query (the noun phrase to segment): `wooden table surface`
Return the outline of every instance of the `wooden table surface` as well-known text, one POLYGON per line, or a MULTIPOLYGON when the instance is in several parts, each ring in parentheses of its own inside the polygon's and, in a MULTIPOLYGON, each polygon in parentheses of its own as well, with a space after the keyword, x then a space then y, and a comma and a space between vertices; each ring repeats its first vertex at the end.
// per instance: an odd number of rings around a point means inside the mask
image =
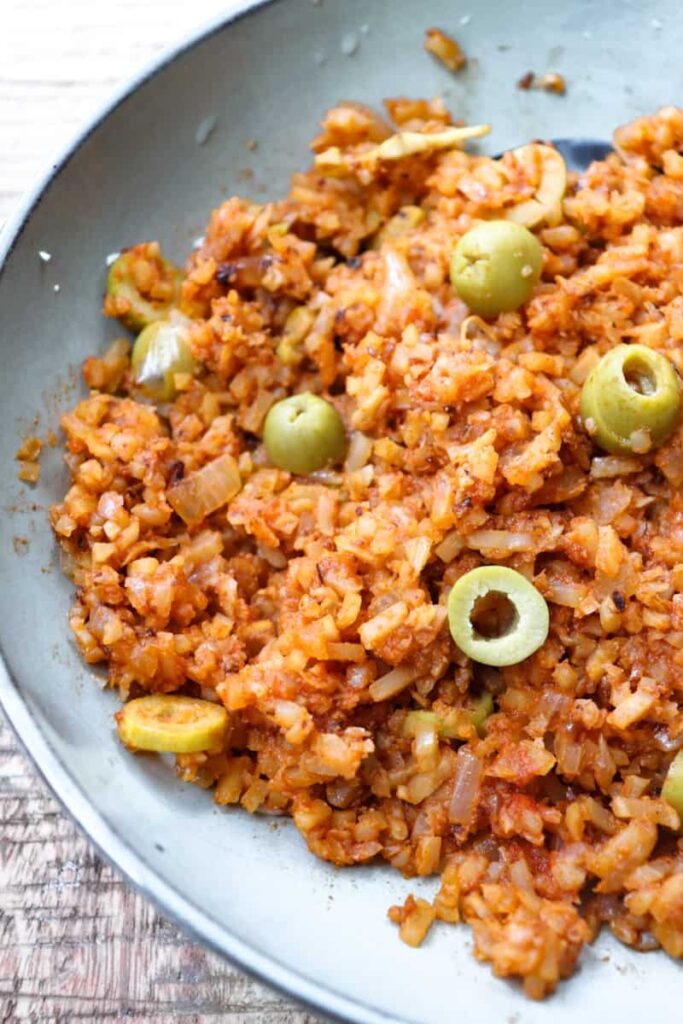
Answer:
MULTIPOLYGON (((171 1022, 249 1022, 253 1024, 313 1024, 315 1018, 288 1003, 183 936, 103 862, 50 795, 16 744, 0 713, 0 1024, 28 1021, 92 1024, 123 1020, 132 1024, 171 1022)), ((0 224, 12 211, 23 191, 47 162, 117 85, 189 30, 232 6, 227 0, 0 0, 0 224)))

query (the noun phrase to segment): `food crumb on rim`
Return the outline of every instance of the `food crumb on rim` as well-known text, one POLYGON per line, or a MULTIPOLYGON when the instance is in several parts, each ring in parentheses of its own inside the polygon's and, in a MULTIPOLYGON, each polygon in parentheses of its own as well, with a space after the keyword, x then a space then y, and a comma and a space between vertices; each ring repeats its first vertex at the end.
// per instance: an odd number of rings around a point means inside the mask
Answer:
POLYGON ((357 36, 352 31, 343 35, 340 45, 341 53, 345 56, 353 56, 359 48, 359 41, 357 36))
POLYGON ((207 116, 199 122, 195 134, 195 139, 198 145, 204 145, 209 139, 216 129, 218 122, 218 118, 216 114, 212 114, 207 116))
POLYGON ((425 31, 424 49, 433 56, 451 72, 456 73, 462 70, 467 64, 467 57, 457 40, 440 29, 432 27, 425 31))
POLYGON ((528 71, 517 81, 517 87, 522 90, 526 90, 534 89, 561 95, 565 95, 567 88, 566 81, 562 75, 557 72, 548 72, 537 76, 533 71, 528 71))

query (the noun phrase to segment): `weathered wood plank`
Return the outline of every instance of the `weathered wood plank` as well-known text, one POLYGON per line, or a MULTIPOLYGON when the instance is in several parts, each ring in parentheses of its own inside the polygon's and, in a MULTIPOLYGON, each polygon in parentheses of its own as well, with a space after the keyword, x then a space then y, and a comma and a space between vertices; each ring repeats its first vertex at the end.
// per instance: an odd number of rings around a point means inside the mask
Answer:
POLYGON ((190 30, 231 9, 232 0, 133 0, 3 0, 0 4, 0 225, 9 214, 18 198, 53 154, 60 149, 117 86, 141 69, 154 55, 185 36, 190 30))
MULTIPOLYGON (((99 859, 88 842, 64 816, 15 744, 4 720, 0 724, 0 1024, 30 1021, 88 1024, 126 1021, 130 1024, 160 1024, 180 1019, 196 1024, 221 1020, 234 1024, 312 1024, 314 1017, 287 1003, 186 938, 162 918, 99 859)), ((10 214, 21 194, 53 154, 111 91, 155 54, 197 24, 230 7, 228 0, 3 0, 0 4, 0 223, 10 214)))
POLYGON ((292 1006, 185 937, 103 863, 86 840, 59 809, 16 746, 8 726, 0 720, 0 1022, 47 1021, 98 1024, 111 1021, 160 1023, 177 1019, 203 1024, 218 1021, 252 1024, 313 1024, 314 1016, 292 1006))

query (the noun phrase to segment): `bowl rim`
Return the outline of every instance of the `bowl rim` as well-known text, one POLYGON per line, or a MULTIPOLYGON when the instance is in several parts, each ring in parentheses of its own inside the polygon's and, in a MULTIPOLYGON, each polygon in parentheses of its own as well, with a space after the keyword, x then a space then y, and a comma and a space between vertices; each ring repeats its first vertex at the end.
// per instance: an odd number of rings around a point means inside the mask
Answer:
MULTIPOLYGON (((286 966, 237 935, 225 924, 214 919, 156 873, 140 852, 134 849, 100 813, 47 740, 22 693, 20 680, 13 677, 0 647, 0 704, 25 756, 37 769, 44 783, 71 819, 95 846, 99 854, 160 911, 193 939, 198 940, 252 976, 302 1004, 333 1019, 361 1024, 405 1024, 405 1020, 357 1001, 286 966)), ((266 7, 286 0, 236 0, 233 10, 206 21, 169 46, 113 92, 57 152, 27 190, 0 230, 0 278, 34 212, 40 205, 51 184, 66 170, 72 159, 108 116, 149 80, 175 61, 219 32, 266 7)))

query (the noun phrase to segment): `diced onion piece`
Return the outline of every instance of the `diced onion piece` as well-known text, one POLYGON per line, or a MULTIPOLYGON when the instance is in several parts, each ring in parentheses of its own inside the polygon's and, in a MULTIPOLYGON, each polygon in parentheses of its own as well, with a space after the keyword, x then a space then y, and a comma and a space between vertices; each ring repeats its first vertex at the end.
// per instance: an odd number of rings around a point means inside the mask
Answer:
POLYGON ((402 691, 416 679, 419 673, 414 666, 399 666, 379 678, 369 686, 369 694, 375 702, 390 699, 402 691))
POLYGON ((557 745, 558 762, 560 766, 562 773, 569 778, 577 776, 580 770, 584 751, 582 745, 574 740, 566 739, 561 745, 557 745))
POLYGON ((330 659, 335 660, 362 663, 368 658, 364 648, 361 644, 348 642, 327 642, 327 653, 330 659))
POLYGON ((487 124, 460 127, 449 127, 437 132, 426 132, 404 131, 396 133, 372 148, 358 154, 344 154, 338 146, 332 146, 315 156, 315 167, 323 173, 337 173, 350 170, 355 166, 368 167, 382 161, 394 161, 410 156, 458 147, 467 140, 484 136, 490 132, 491 126, 487 124))
POLYGON ((387 245, 382 252, 382 259, 384 271, 380 302, 377 310, 376 327, 380 333, 390 333, 392 329, 402 329, 405 325, 407 316, 410 312, 417 284, 413 271, 404 255, 387 245))
POLYGON ((469 747, 461 747, 457 754, 456 767, 452 794, 448 810, 448 819, 451 824, 468 825, 471 819, 478 799, 483 771, 483 762, 473 754, 469 747))
POLYGON ((511 881, 518 888, 531 893, 535 892, 532 876, 527 862, 523 855, 518 858, 510 862, 508 868, 511 881))
POLYGON ((350 440, 344 467, 347 472, 354 472, 364 467, 368 462, 372 453, 373 443, 372 439, 360 431, 353 431, 350 436, 350 440))
POLYGON ((669 768, 661 793, 663 799, 676 810, 682 823, 683 823, 683 751, 679 751, 674 758, 669 768))
POLYGON ((506 557, 514 553, 533 550, 536 542, 532 534, 519 531, 514 531, 491 529, 483 529, 472 532, 467 539, 468 548, 479 551, 486 556, 494 553, 499 557, 506 557))
POLYGON ((594 479, 605 479, 619 477, 637 472, 642 469, 642 463, 636 458, 618 455, 607 455, 594 457, 591 463, 590 476, 594 479))
POLYGON ((435 553, 443 562, 448 563, 460 553, 465 546, 465 542, 462 536, 456 529, 447 534, 441 542, 435 549, 435 553))
POLYGON ((220 532, 213 530, 203 530, 192 538, 189 542, 183 544, 181 559, 185 572, 190 572, 199 566, 208 562, 223 552, 223 538, 220 532))
POLYGON ((423 710, 414 710, 408 712, 403 723, 403 734, 406 736, 416 736, 420 727, 426 724, 433 727, 438 726, 440 720, 438 715, 434 712, 423 710))
POLYGON ((333 175, 347 170, 347 165, 344 156, 339 146, 332 146, 315 155, 315 166, 318 171, 324 174, 333 175))
POLYGON ((544 588, 544 596, 551 602, 565 607, 576 608, 580 606, 587 596, 588 590, 584 584, 568 580, 564 581, 559 578, 548 580, 544 588))
POLYGON ((514 150, 513 154, 521 163, 530 162, 535 159, 540 159, 542 166, 541 180, 533 197, 506 210, 504 214, 507 219, 531 229, 554 215, 557 211, 565 193, 567 181, 566 165, 560 153, 552 147, 534 143, 514 150))
POLYGON ((415 732, 413 744, 413 752, 418 765, 421 770, 427 770, 435 767, 439 752, 438 733, 438 723, 423 721, 418 723, 415 732))
POLYGON ((421 944, 434 921, 436 917, 436 911, 430 903, 422 898, 413 899, 410 909, 405 913, 400 925, 400 937, 403 942, 412 947, 417 947, 421 944))
POLYGON ((236 495, 241 488, 241 479, 237 463, 233 457, 226 453, 186 477, 167 491, 168 502, 177 514, 189 525, 196 524, 222 507, 236 495))
POLYGON ((374 162, 380 160, 395 160, 421 153, 453 148, 467 140, 484 136, 490 132, 491 126, 486 124, 462 127, 449 127, 438 132, 428 133, 409 131, 399 132, 385 140, 372 150, 362 154, 363 162, 374 162))
POLYGON ((176 753, 192 753, 219 748, 225 739, 229 716, 224 706, 207 701, 183 696, 156 694, 130 700, 116 716, 119 737, 126 746, 139 750, 176 753))
POLYGON ((627 797, 623 795, 616 795, 612 801, 612 811, 617 818, 624 819, 647 818, 653 820, 659 825, 675 831, 679 831, 681 824, 681 818, 679 812, 667 801, 654 799, 647 797, 627 797))
POLYGON ((394 241, 407 235, 424 221, 426 216, 425 212, 421 207, 413 205, 407 205, 400 208, 398 213, 389 219, 373 236, 370 248, 374 250, 380 250, 383 244, 394 241))

